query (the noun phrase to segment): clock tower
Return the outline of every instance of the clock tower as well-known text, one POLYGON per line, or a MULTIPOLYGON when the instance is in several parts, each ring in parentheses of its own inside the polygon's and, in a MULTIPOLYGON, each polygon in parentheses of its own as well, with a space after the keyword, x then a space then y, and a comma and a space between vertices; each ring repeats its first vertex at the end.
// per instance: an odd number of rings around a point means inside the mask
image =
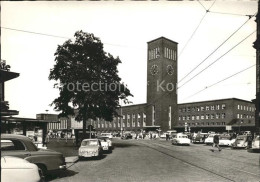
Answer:
POLYGON ((159 38, 148 42, 147 68, 147 108, 146 112, 147 122, 147 126, 160 126, 162 131, 166 131, 172 129, 172 127, 177 125, 178 112, 177 101, 177 43, 164 37, 159 38))

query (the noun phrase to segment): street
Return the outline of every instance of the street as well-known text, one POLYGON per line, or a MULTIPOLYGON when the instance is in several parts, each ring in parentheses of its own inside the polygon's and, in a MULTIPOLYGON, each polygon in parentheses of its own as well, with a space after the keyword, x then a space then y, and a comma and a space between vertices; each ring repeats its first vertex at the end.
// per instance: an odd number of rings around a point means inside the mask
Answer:
MULTIPOLYGON (((56 182, 79 182, 83 181, 96 182, 116 182, 114 181, 131 182, 139 181, 146 182, 161 181, 165 182, 180 181, 252 181, 260 182, 260 160, 259 153, 250 153, 245 150, 232 150, 229 148, 224 148, 221 152, 217 151, 213 152, 209 150, 213 147, 202 144, 192 144, 189 146, 178 146, 172 145, 170 141, 160 140, 123 140, 115 138, 113 141, 115 148, 112 153, 105 154, 102 159, 89 159, 77 161, 67 164, 68 169, 64 171, 58 176, 52 176, 46 179, 49 181, 56 182)), ((73 153, 76 159, 77 151, 75 147, 60 148, 68 156, 73 153), (66 149, 72 151, 66 153, 66 149)))

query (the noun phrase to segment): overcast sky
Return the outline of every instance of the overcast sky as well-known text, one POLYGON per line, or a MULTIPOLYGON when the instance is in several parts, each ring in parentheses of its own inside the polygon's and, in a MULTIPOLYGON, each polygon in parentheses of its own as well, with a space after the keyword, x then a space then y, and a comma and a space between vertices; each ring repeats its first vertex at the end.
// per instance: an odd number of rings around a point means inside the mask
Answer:
MULTIPOLYGON (((131 100, 134 104, 145 103, 146 99, 147 59, 147 42, 162 36, 178 42, 179 57, 178 64, 178 77, 179 81, 222 43, 236 30, 248 20, 248 16, 238 16, 242 15, 254 15, 257 11, 257 1, 199 1, 174 2, 170 1, 150 2, 146 1, 142 2, 94 2, 86 1, 80 2, 76 1, 72 2, 63 1, 57 2, 44 1, 32 2, 13 2, 1 1, 1 59, 6 60, 11 67, 11 71, 21 73, 19 78, 6 82, 5 100, 9 102, 11 109, 20 111, 19 117, 28 117, 35 118, 37 113, 45 113, 45 109, 50 111, 47 113, 55 113, 49 105, 58 95, 58 90, 53 89, 53 82, 48 80, 49 71, 54 66, 54 53, 59 45, 63 44, 68 38, 73 38, 74 33, 79 30, 91 33, 100 38, 104 45, 105 51, 111 53, 114 57, 119 56, 122 62, 119 67, 119 75, 128 86, 134 96, 131 100), (61 38, 5 29, 8 28, 65 37, 61 38), (205 15, 206 10, 211 7, 210 12, 205 15), (201 20, 201 23, 196 32, 195 31, 201 20)), ((178 91, 178 103, 182 103, 235 97, 241 99, 250 100, 255 98, 255 66, 210 88, 205 88, 238 72, 255 64, 256 60, 256 54, 252 44, 256 38, 256 32, 206 70, 184 85, 178 91), (197 92, 206 89, 196 95, 197 92)), ((180 86, 209 65, 246 37, 256 30, 255 17, 250 20, 228 41, 222 47, 186 78, 179 83, 180 86)))

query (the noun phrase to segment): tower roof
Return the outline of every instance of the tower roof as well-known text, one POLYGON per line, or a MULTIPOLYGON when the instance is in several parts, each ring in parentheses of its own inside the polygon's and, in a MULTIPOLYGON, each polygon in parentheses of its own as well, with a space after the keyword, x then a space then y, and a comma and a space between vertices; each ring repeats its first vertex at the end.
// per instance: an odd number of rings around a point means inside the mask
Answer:
POLYGON ((178 44, 178 43, 169 39, 162 36, 162 37, 157 38, 146 43, 150 43, 156 41, 160 39, 164 39, 173 43, 178 44))

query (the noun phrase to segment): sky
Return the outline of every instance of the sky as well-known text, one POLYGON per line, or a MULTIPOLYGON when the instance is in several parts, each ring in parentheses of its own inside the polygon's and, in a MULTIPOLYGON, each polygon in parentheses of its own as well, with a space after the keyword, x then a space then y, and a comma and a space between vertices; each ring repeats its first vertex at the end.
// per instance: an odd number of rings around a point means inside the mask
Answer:
POLYGON ((67 39, 73 39, 74 33, 79 30, 93 34, 101 39, 104 44, 104 50, 110 53, 115 57, 119 56, 122 62, 118 67, 120 76, 127 85, 134 97, 129 98, 135 104, 146 103, 147 59, 147 42, 163 36, 178 43, 178 103, 183 103, 228 98, 237 98, 250 101, 255 98, 256 84, 255 72, 256 52, 252 45, 256 38, 256 27, 255 16, 249 20, 248 15, 254 15, 257 11, 257 1, 144 1, 140 2, 128 1, 104 1, 100 2, 82 1, 59 1, 15 2, 1 1, 1 59, 5 60, 11 67, 10 71, 20 73, 19 77, 5 83, 5 100, 9 101, 10 109, 19 111, 19 117, 35 118, 37 113, 56 113, 50 105, 59 94, 58 90, 53 88, 54 81, 47 80, 50 70, 54 65, 54 54, 58 45, 62 45, 67 39), (207 59, 210 54, 232 34, 241 26, 241 29, 207 59), (205 60, 199 67, 186 77, 189 72, 203 61, 205 60), (254 66, 234 76, 231 76, 251 66, 254 66), (209 13, 205 12, 210 8, 209 13), (210 86, 218 82, 218 84, 210 86), (237 44, 239 45, 233 48, 237 44))

